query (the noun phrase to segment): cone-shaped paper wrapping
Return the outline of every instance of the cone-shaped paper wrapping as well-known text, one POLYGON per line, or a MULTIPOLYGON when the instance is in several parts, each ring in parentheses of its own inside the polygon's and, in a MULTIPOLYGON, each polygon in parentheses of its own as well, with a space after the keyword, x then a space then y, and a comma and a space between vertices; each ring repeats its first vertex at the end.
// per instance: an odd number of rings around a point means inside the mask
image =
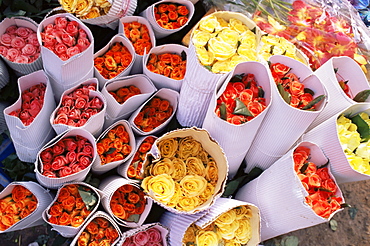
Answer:
MULTIPOLYGON (((261 240, 263 241, 286 233, 300 229, 305 228, 329 221, 340 209, 332 213, 328 219, 318 216, 310 206, 305 203, 305 198, 308 194, 297 175, 294 168, 293 152, 295 148, 293 148, 266 170, 257 178, 240 188, 236 195, 236 199, 248 202, 254 204, 260 209, 261 215, 261 240)), ((301 142, 296 146, 305 146, 311 148, 311 157, 310 161, 319 166, 326 164, 328 160, 323 153, 319 146, 311 142, 301 142)), ((338 188, 335 195, 344 199, 339 188, 338 188)), ((334 180, 334 176, 329 172, 330 177, 334 180)))
MULTIPOLYGON (((133 229, 131 229, 123 233, 121 241, 117 244, 120 245, 129 245, 124 243, 127 238, 138 236, 138 239, 141 238, 139 233, 148 231, 148 230, 153 228, 157 229, 160 233, 161 237, 161 243, 157 245, 161 245, 165 246, 170 245, 168 241, 168 237, 170 229, 164 226, 159 223, 153 223, 149 224, 145 224, 137 228, 133 229)), ((154 244, 152 245, 156 245, 158 244, 154 244)), ((148 243, 150 242, 149 240, 148 243)), ((151 242, 154 243, 156 242, 151 242)))
POLYGON ((96 84, 98 87, 98 82, 96 78, 91 78, 67 90, 63 93, 61 97, 58 105, 52 113, 50 117, 50 123, 57 134, 60 134, 65 131, 69 129, 83 129, 88 131, 97 137, 101 134, 103 128, 104 122, 104 118, 107 106, 107 102, 101 92, 97 91, 89 90, 89 100, 95 97, 99 98, 103 102, 103 106, 100 112, 96 114, 91 116, 83 126, 78 127, 72 126, 65 124, 55 124, 54 121, 56 117, 58 111, 62 104, 64 95, 65 96, 72 92, 79 87, 83 85, 88 85, 92 83, 96 84))
MULTIPOLYGON (((12 69, 19 75, 21 76, 29 74, 42 69, 43 65, 42 58, 41 53, 38 58, 34 61, 31 63, 20 63, 12 62, 2 55, 0 55, 8 66, 12 69)), ((31 18, 20 16, 16 16, 18 17, 5 18, 0 24, 0 35, 3 35, 8 27, 14 25, 18 27, 24 27, 29 28, 37 33, 38 24, 33 20, 31 18)), ((0 81, 0 89, 1 87, 1 79, 0 81)))
POLYGON ((133 228, 140 227, 144 222, 148 215, 151 209, 153 201, 149 197, 145 196, 146 203, 145 204, 145 208, 143 212, 140 216, 138 221, 136 222, 123 220, 115 215, 114 214, 111 208, 111 204, 110 203, 114 194, 121 186, 126 185, 131 185, 139 189, 141 187, 136 183, 132 182, 120 176, 113 175, 108 177, 103 180, 99 186, 99 188, 103 193, 104 195, 102 199, 102 204, 104 208, 110 215, 115 221, 118 225, 126 227, 133 228))
POLYGON ((106 172, 115 168, 130 158, 133 154, 136 147, 135 137, 131 128, 130 124, 125 120, 119 120, 109 127, 97 138, 96 142, 98 143, 101 139, 105 138, 108 132, 115 127, 122 124, 128 134, 129 138, 129 143, 128 143, 131 148, 131 152, 124 159, 117 161, 115 161, 102 165, 100 156, 98 154, 92 166, 92 172, 95 174, 100 175, 106 172))
POLYGON ((39 183, 43 186, 52 189, 58 189, 62 185, 69 182, 82 182, 86 177, 91 168, 92 164, 95 160, 97 153, 95 138, 91 133, 86 130, 82 129, 70 129, 72 130, 67 130, 61 134, 57 136, 45 145, 39 152, 36 159, 35 165, 35 169, 36 177, 39 183), (92 159, 90 165, 84 169, 70 175, 58 178, 51 178, 43 175, 43 164, 40 155, 42 151, 46 149, 55 145, 59 141, 64 138, 77 136, 77 134, 87 139, 91 143, 93 148, 92 159))
MULTIPOLYGON (((122 43, 124 47, 126 47, 131 55, 132 59, 129 65, 120 73, 114 79, 129 75, 134 63, 135 63, 135 57, 136 59, 135 52, 134 47, 133 47, 131 42, 121 34, 116 34, 118 35, 113 36, 109 43, 97 52, 94 55, 94 59, 102 56, 116 43, 122 43)), ((99 81, 99 88, 102 89, 109 79, 104 78, 99 72, 94 65, 94 75, 99 81)))
POLYGON ((49 119, 50 115, 55 108, 55 102, 53 92, 48 79, 43 70, 39 70, 28 75, 23 76, 18 79, 19 97, 17 101, 12 105, 4 109, 4 116, 19 159, 26 162, 34 162, 38 152, 45 144, 55 136, 55 133, 48 119, 49 119), (46 90, 44 96, 44 102, 41 109, 30 125, 25 126, 18 117, 9 115, 13 110, 21 109, 22 101, 22 92, 39 83, 44 83, 46 86, 46 90))
POLYGON ((191 1, 185 0, 162 0, 150 6, 140 14, 142 16, 147 19, 150 23, 154 31, 155 35, 157 39, 163 38, 174 33, 179 31, 189 24, 194 14, 195 10, 194 5, 191 1), (160 26, 157 22, 155 18, 155 14, 154 11, 155 7, 162 3, 168 3, 166 4, 173 3, 183 5, 185 5, 189 11, 188 18, 188 20, 186 24, 176 29, 167 29, 160 26))
POLYGON ((2 60, 1 58, 0 61, 0 89, 1 89, 9 83, 9 73, 7 68, 5 64, 2 60))
MULTIPOLYGON (((309 127, 308 130, 312 129, 332 116, 344 110, 348 107, 357 103, 347 96, 339 84, 339 80, 348 81, 347 84, 353 97, 363 90, 369 90, 370 86, 364 73, 359 65, 351 58, 346 56, 340 57, 333 57, 320 67, 314 72, 323 83, 328 93, 328 100, 326 106, 309 127)), ((365 102, 370 102, 370 98, 369 96, 365 102)))
MULTIPOLYGON (((316 111, 301 110, 293 107, 286 103, 280 94, 275 83, 271 86, 272 98, 271 105, 249 149, 245 158, 247 165, 245 171, 248 172, 254 167, 266 169, 287 152, 291 147, 306 130, 311 123, 318 115, 324 107, 326 100, 322 100, 317 106, 316 111)), ((320 80, 312 73, 311 69, 302 63, 285 56, 276 55, 270 58, 271 63, 281 63, 291 68, 290 72, 296 74, 305 87, 310 89, 315 93, 314 97, 327 94, 325 89, 320 80)), ((271 72, 268 73, 272 76, 271 72)))
POLYGON ((51 226, 64 237, 71 238, 69 237, 74 237, 80 230, 85 223, 93 214, 98 208, 101 200, 101 196, 100 191, 99 191, 94 187, 86 183, 82 182, 70 182, 72 183, 67 183, 61 186, 58 190, 55 198, 45 210, 43 211, 42 216, 43 220, 51 226), (68 185, 73 185, 73 184, 90 188, 96 195, 97 196, 97 200, 94 206, 90 211, 90 214, 86 217, 84 221, 81 225, 77 227, 69 226, 54 224, 48 221, 51 216, 49 213, 50 208, 52 207, 54 203, 58 200, 60 192, 62 188, 68 185))
POLYGON ((107 103, 107 108, 105 118, 104 129, 105 129, 118 120, 124 119, 128 119, 130 115, 142 105, 150 96, 157 91, 156 87, 153 84, 149 78, 145 75, 141 74, 137 74, 111 80, 106 83, 101 92, 106 99, 107 103), (141 93, 130 98, 122 104, 118 103, 116 99, 108 92, 111 91, 115 91, 122 87, 131 86, 129 85, 133 85, 140 89, 141 93))
MULTIPOLYGON (((129 39, 131 37, 127 37, 125 33, 124 26, 125 23, 138 22, 145 25, 148 28, 150 40, 152 44, 152 48, 156 46, 156 40, 154 32, 148 20, 140 16, 129 16, 125 17, 122 17, 119 21, 119 26, 118 33, 122 33, 125 37, 129 39)), ((131 74, 142 74, 143 72, 143 55, 136 54, 135 61, 131 70, 131 74)), ((145 54, 149 53, 149 50, 145 50, 144 53, 145 54)))
POLYGON ((150 55, 151 54, 159 55, 162 54, 167 53, 180 55, 182 57, 184 53, 187 58, 187 52, 188 48, 182 45, 172 44, 166 44, 159 46, 153 47, 150 51, 148 55, 144 55, 143 62, 143 73, 149 77, 157 88, 159 89, 163 88, 167 88, 180 92, 181 86, 184 79, 178 80, 159 74, 153 72, 148 70, 147 66, 150 55))
POLYGON ((0 231, 0 233, 6 233, 12 231, 23 230, 23 229, 40 225, 44 223, 41 216, 43 212, 51 202, 53 198, 49 191, 45 189, 37 183, 30 181, 23 181, 19 182, 15 181, 8 185, 1 191, 0 195, 0 199, 10 195, 15 186, 20 185, 26 188, 34 194, 37 199, 37 206, 35 210, 31 214, 24 218, 19 221, 4 231, 0 231))
POLYGON ((350 115, 352 116, 356 114, 361 112, 365 112, 370 115, 370 103, 361 103, 359 104, 355 104, 340 112, 325 121, 306 133, 301 137, 305 141, 311 141, 317 143, 323 150, 326 156, 329 158, 331 170, 336 179, 339 184, 344 183, 365 180, 370 179, 370 176, 359 172, 353 169, 350 164, 344 152, 340 142, 337 127, 337 119, 342 113, 346 116, 350 115))
MULTIPOLYGON (((217 73, 213 73, 206 68, 199 62, 194 45, 191 40, 188 51, 187 66, 187 72, 181 88, 181 92, 179 100, 179 108, 176 115, 178 121, 181 125, 190 127, 192 126, 201 127, 209 106, 209 104, 217 83, 221 78, 225 78, 228 74, 217 73)), ((222 18, 227 21, 232 18, 238 19, 239 20, 250 29, 255 28, 256 32, 257 43, 260 35, 259 29, 255 23, 244 15, 240 13, 224 11, 219 11, 211 14, 217 17, 222 18)), ((199 21, 193 29, 196 30, 199 25, 199 21)))
POLYGON ((202 127, 207 130, 210 134, 220 145, 223 149, 227 158, 229 166, 229 180, 235 175, 247 152, 255 136, 262 121, 270 107, 271 103, 271 87, 273 84, 267 70, 268 68, 261 63, 260 62, 249 62, 239 63, 222 84, 220 90, 214 92, 202 127), (243 74, 253 74, 258 85, 261 86, 264 91, 264 97, 266 100, 266 108, 256 117, 250 121, 239 125, 232 124, 222 119, 216 115, 215 110, 217 103, 217 99, 221 96, 230 80, 234 75, 243 74))

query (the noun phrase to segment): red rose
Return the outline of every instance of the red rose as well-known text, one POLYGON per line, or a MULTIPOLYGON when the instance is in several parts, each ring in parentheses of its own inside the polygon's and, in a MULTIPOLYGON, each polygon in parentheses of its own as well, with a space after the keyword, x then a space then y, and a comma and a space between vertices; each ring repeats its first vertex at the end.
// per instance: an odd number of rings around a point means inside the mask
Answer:
POLYGON ((93 147, 90 143, 86 143, 82 150, 82 152, 86 155, 90 157, 92 157, 94 151, 93 147))
POLYGON ((80 50, 82 52, 87 49, 90 45, 90 41, 85 37, 86 38, 82 38, 80 37, 77 41, 77 46, 80 50))
POLYGON ((4 56, 5 57, 6 57, 8 52, 8 48, 6 46, 2 46, 1 44, 0 49, 0 55, 4 56))
POLYGON ((77 154, 76 153, 72 151, 73 152, 69 152, 66 154, 66 158, 68 162, 68 163, 72 163, 76 161, 77 157, 77 154))
POLYGON ((67 124, 68 120, 68 115, 63 113, 62 114, 58 114, 56 118, 55 118, 53 123, 56 124, 67 124))
POLYGON ((44 164, 45 161, 45 163, 47 162, 51 162, 51 161, 53 157, 52 148, 48 148, 44 150, 40 153, 40 157, 44 164))
POLYGON ((73 174, 73 170, 69 167, 68 166, 64 166, 63 168, 59 170, 59 176, 62 177, 63 177, 73 174))
POLYGON ((54 50, 57 55, 60 55, 67 52, 67 46, 65 44, 61 43, 57 43, 55 46, 54 50))
POLYGON ((70 110, 68 116, 69 119, 76 120, 80 119, 81 115, 81 111, 79 110, 80 109, 74 108, 70 110))
POLYGON ((91 163, 91 158, 87 156, 83 155, 81 155, 78 160, 80 165, 85 168, 89 166, 91 163))
POLYGON ((89 107, 93 109, 100 109, 98 110, 102 109, 103 105, 103 101, 99 98, 98 97, 94 97, 89 103, 89 107))
POLYGON ((37 115, 40 111, 42 107, 42 105, 39 100, 33 100, 30 104, 30 109, 28 110, 31 116, 36 117, 37 115))
POLYGON ((63 33, 61 36, 62 41, 67 47, 71 47, 75 45, 76 43, 76 39, 68 34, 67 33, 63 33))
POLYGON ((74 98, 68 95, 65 95, 62 100, 62 105, 67 107, 71 107, 73 106, 75 102, 74 98))
POLYGON ((33 33, 29 35, 26 39, 26 43, 29 44, 30 44, 34 46, 39 48, 39 46, 40 46, 37 38, 37 34, 35 33, 33 33))
POLYGON ((77 97, 76 101, 75 99, 75 105, 74 103, 75 108, 80 109, 82 109, 86 108, 87 104, 87 100, 81 97, 77 97))
POLYGON ((35 33, 36 32, 31 29, 26 27, 18 27, 15 32, 15 34, 19 36, 20 37, 25 38, 31 34, 31 33, 35 33))
POLYGON ((65 146, 63 142, 62 141, 58 141, 51 149, 54 156, 61 155, 65 150, 65 146))
POLYGON ((57 110, 57 114, 67 114, 67 116, 70 110, 70 107, 61 107, 57 110))
POLYGON ((80 49, 78 48, 80 47, 75 46, 67 48, 66 54, 70 57, 71 57, 80 53, 81 53, 80 49))
POLYGON ((270 68, 272 73, 277 75, 277 76, 281 78, 282 77, 289 72, 291 68, 281 63, 273 63, 275 64, 271 64, 270 68))
POLYGON ((13 38, 14 37, 16 36, 12 35, 6 33, 0 36, 0 43, 5 46, 9 47, 11 46, 11 42, 13 38))
POLYGON ((83 165, 81 165, 76 162, 74 163, 73 163, 69 165, 73 172, 74 173, 80 172, 81 171, 85 169, 86 168, 81 166, 83 165))
POLYGON ((56 156, 51 164, 52 169, 55 170, 59 170, 64 166, 67 164, 67 159, 63 156, 56 156))
POLYGON ((12 25, 6 28, 5 33, 9 34, 12 35, 10 34, 15 34, 17 29, 19 28, 15 25, 12 25))
POLYGON ((77 21, 69 21, 65 29, 66 32, 70 35, 74 37, 78 34, 79 26, 79 25, 77 21))
POLYGON ((51 178, 57 178, 56 174, 52 171, 45 171, 41 174, 44 176, 51 178))
POLYGON ((58 29, 65 29, 67 25, 68 21, 65 17, 56 17, 54 21, 55 25, 58 29))
POLYGON ((88 38, 86 31, 82 29, 79 29, 78 32, 78 38, 81 39, 88 38))
POLYGON ((71 138, 66 138, 62 140, 64 144, 66 151, 70 152, 74 152, 75 151, 77 147, 77 143, 71 138))

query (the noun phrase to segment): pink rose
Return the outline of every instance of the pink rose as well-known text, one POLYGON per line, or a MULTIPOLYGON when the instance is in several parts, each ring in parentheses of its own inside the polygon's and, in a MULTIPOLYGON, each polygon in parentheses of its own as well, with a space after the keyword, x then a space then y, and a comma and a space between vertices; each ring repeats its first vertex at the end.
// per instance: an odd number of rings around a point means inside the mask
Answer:
POLYGON ((15 33, 20 37, 25 38, 30 34, 32 33, 36 33, 31 29, 26 27, 18 27, 18 28, 15 33))
POLYGON ((5 46, 1 45, 0 48, 0 55, 3 55, 1 56, 6 57, 8 52, 8 48, 5 46))
POLYGON ((75 45, 76 43, 76 39, 68 34, 67 33, 63 33, 65 34, 62 34, 61 38, 63 43, 68 47, 71 47, 75 45))
POLYGON ((5 33, 1 35, 0 38, 0 43, 5 46, 10 47, 11 45, 11 41, 12 43, 13 38, 15 38, 15 35, 12 35, 10 34, 5 33))
POLYGON ((76 35, 77 35, 79 31, 78 32, 79 28, 79 25, 77 21, 70 21, 67 25, 65 29, 65 31, 69 34, 74 37, 76 37, 76 35))
POLYGON ((59 171, 59 176, 62 177, 63 177, 73 174, 73 172, 72 168, 68 167, 69 166, 65 166, 60 170, 59 171))
POLYGON ((14 62, 15 59, 20 55, 20 51, 15 48, 12 48, 8 49, 8 52, 6 58, 10 61, 14 62))
POLYGON ((86 108, 87 104, 87 100, 85 98, 77 97, 76 101, 75 99, 75 105, 74 103, 75 108, 80 109, 82 109, 86 108))
POLYGON ((54 120, 54 124, 67 124, 68 120, 68 116, 65 114, 58 114, 56 118, 54 120))
POLYGON ((52 171, 44 171, 42 174, 43 176, 51 178, 57 178, 56 174, 52 171))
POLYGON ((89 91, 90 91, 87 87, 83 87, 81 88, 77 88, 74 92, 73 90, 72 96, 76 98, 81 97, 87 100, 89 99, 89 91))
POLYGON ((74 152, 76 150, 77 146, 77 144, 75 140, 71 138, 66 138, 62 140, 65 146, 66 150, 66 151, 70 152, 74 152))
POLYGON ((52 152, 54 156, 59 155, 61 155, 65 150, 65 146, 63 142, 61 141, 57 142, 53 147, 51 147, 52 152))
POLYGON ((79 109, 73 108, 69 111, 68 115, 69 119, 76 120, 78 120, 80 117, 81 111, 79 109))
POLYGON ((52 170, 51 165, 50 163, 44 162, 43 163, 43 171, 51 171, 52 170))
POLYGON ((93 109, 98 109, 98 110, 102 109, 103 105, 103 101, 99 98, 98 97, 94 97, 89 103, 89 107, 93 109))
POLYGON ((42 105, 39 100, 35 100, 37 99, 33 100, 30 104, 30 109, 28 110, 31 116, 36 117, 41 110, 42 109, 42 105))
POLYGON ((62 53, 64 54, 60 54, 59 57, 62 61, 67 61, 70 57, 66 54, 68 53, 62 53))
POLYGON ((71 57, 80 53, 81 53, 80 49, 78 48, 80 47, 75 46, 67 48, 66 54, 70 57, 71 57))
POLYGON ((61 37, 64 32, 63 30, 55 29, 51 32, 51 35, 53 35, 57 41, 57 43, 62 43, 62 41, 61 37))
POLYGON ((41 33, 41 36, 42 42, 44 46, 44 47, 48 48, 52 50, 54 50, 54 46, 56 45, 57 41, 53 35, 45 33, 41 33))
POLYGON ((23 55, 20 55, 14 59, 14 62, 17 63, 21 63, 25 64, 29 63, 29 58, 27 56, 23 55))
POLYGON ((65 157, 63 156, 56 156, 52 162, 51 164, 51 168, 54 170, 59 170, 61 169, 66 165, 67 161, 65 157))
POLYGON ((79 39, 84 38, 88 38, 86 31, 82 29, 79 29, 78 32, 78 37, 79 39))
POLYGON ((65 29, 67 25, 68 21, 65 17, 58 17, 56 18, 55 18, 54 22, 56 27, 59 29, 65 29))
POLYGON ((37 38, 37 34, 35 33, 33 33, 29 35, 26 39, 26 43, 28 44, 32 44, 34 46, 39 47, 40 45, 37 38))
POLYGON ((94 152, 94 148, 93 147, 90 143, 86 143, 82 151, 84 154, 90 157, 92 157, 94 152))
POLYGON ((86 38, 79 38, 77 41, 77 45, 81 51, 82 52, 88 48, 90 44, 90 41, 86 38))
POLYGON ((15 48, 22 49, 26 44, 25 40, 21 37, 15 37, 13 40, 12 38, 11 45, 14 49, 15 48))
POLYGON ((133 236, 133 242, 136 244, 141 246, 146 244, 148 242, 149 238, 149 237, 146 231, 142 231, 140 232, 139 232, 133 236))
POLYGON ((52 150, 51 148, 48 148, 44 150, 40 153, 40 157, 43 163, 45 162, 46 163, 52 162, 51 161, 53 157, 52 150))
POLYGON ((76 161, 77 159, 77 155, 74 151, 70 151, 72 152, 68 152, 66 155, 66 158, 69 163, 72 163, 76 161))
POLYGON ((40 54, 41 53, 36 53, 35 55, 30 57, 29 60, 30 64, 31 63, 35 61, 39 58, 40 54))
POLYGON ((91 158, 85 155, 80 155, 80 157, 78 157, 79 155, 77 154, 78 163, 83 167, 88 167, 91 163, 91 158))
POLYGON ((12 25, 8 27, 7 26, 5 33, 11 34, 15 34, 15 33, 18 28, 16 25, 12 25))
POLYGON ((34 45, 30 44, 26 44, 22 49, 22 51, 21 49, 23 55, 28 56, 33 56, 37 53, 37 49, 34 45))
POLYGON ((155 228, 151 228, 147 230, 147 231, 149 238, 149 242, 154 242, 152 243, 160 242, 162 241, 162 237, 160 231, 157 229, 155 228))
POLYGON ((44 29, 43 33, 50 34, 51 34, 54 29, 55 29, 54 24, 51 23, 47 25, 44 27, 44 29))
POLYGON ((54 50, 57 55, 59 55, 67 52, 67 46, 65 44, 61 43, 57 43, 55 46, 54 50))

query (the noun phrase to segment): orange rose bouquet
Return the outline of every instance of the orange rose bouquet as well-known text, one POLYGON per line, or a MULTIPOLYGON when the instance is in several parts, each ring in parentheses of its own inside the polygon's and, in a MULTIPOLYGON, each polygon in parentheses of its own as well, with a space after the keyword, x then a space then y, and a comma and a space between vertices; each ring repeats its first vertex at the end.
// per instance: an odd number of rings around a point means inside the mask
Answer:
POLYGON ((149 30, 147 25, 138 21, 133 21, 131 22, 124 22, 123 25, 123 32, 126 37, 130 40, 135 50, 136 54, 140 55, 140 56, 144 55, 144 52, 148 53, 153 46, 153 41, 150 36, 149 30))
POLYGON ((108 91, 109 94, 112 95, 115 100, 120 104, 122 104, 130 98, 130 97, 141 94, 141 90, 136 86, 135 85, 132 85, 128 86, 124 86, 117 89, 113 91, 108 91))
POLYGON ((186 56, 184 53, 180 56, 179 54, 171 53, 157 54, 151 53, 147 62, 146 67, 149 71, 168 77, 175 80, 181 80, 184 78, 186 71, 186 56), (185 57, 182 56, 185 55, 185 57))
POLYGON ((166 2, 164 2, 154 6, 154 16, 156 21, 160 27, 167 29, 177 29, 185 25, 188 21, 189 13, 189 9, 185 5, 174 3, 166 2))

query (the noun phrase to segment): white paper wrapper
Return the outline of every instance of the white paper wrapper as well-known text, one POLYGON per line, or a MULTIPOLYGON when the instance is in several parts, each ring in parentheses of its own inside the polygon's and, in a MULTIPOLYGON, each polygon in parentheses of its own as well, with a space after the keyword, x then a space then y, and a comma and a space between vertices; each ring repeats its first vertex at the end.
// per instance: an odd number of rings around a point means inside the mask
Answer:
MULTIPOLYGON (((42 69, 43 67, 42 55, 40 54, 39 58, 34 61, 35 62, 29 63, 18 63, 12 62, 5 58, 4 56, 0 55, 3 58, 4 62, 20 76, 26 75, 42 69)), ((31 29, 37 33, 38 25, 35 21, 30 18, 21 16, 16 16, 18 17, 5 18, 0 24, 0 35, 4 34, 6 30, 9 26, 15 25, 19 27, 26 27, 31 29)), ((0 84, 1 86, 1 81, 0 84)))
POLYGON ((273 79, 269 75, 268 68, 261 63, 249 61, 249 62, 239 63, 228 76, 225 81, 221 80, 222 84, 218 84, 222 87, 214 92, 202 127, 207 130, 210 134, 220 145, 223 149, 227 158, 229 166, 229 180, 235 175, 247 152, 261 124, 271 105, 271 87, 274 83, 269 80, 273 79), (239 125, 232 124, 222 119, 216 115, 215 110, 217 104, 217 100, 225 90, 231 78, 235 75, 244 73, 245 74, 254 74, 257 83, 265 92, 264 97, 266 100, 266 108, 256 117, 252 120, 243 124, 239 125))
POLYGON ((84 129, 72 129, 66 131, 59 135, 58 135, 44 146, 39 152, 35 164, 35 169, 36 177, 39 183, 43 186, 52 189, 57 189, 64 184, 70 182, 79 182, 83 181, 90 170, 92 165, 94 162, 97 155, 96 144, 94 136, 91 133, 84 129), (78 135, 84 137, 92 144, 93 148, 93 157, 90 165, 86 168, 78 172, 64 177, 58 178, 50 178, 42 175, 43 170, 42 165, 42 161, 40 157, 40 153, 45 149, 54 145, 60 140, 69 137, 77 136, 78 135))
POLYGON ((176 32, 179 31, 188 25, 194 14, 195 10, 194 5, 191 1, 185 0, 162 0, 150 6, 140 14, 142 16, 147 19, 150 23, 155 33, 156 38, 158 39, 163 38, 176 32), (154 7, 162 3, 175 3, 179 4, 184 5, 188 8, 189 12, 188 16, 188 20, 186 24, 179 28, 175 29, 166 29, 160 26, 156 21, 154 13, 154 7))
POLYGON ((117 161, 112 162, 101 165, 101 160, 99 155, 98 154, 92 166, 92 172, 95 174, 100 175, 106 172, 115 168, 130 158, 133 154, 136 147, 135 137, 129 123, 125 120, 119 120, 109 127, 97 138, 96 143, 98 143, 101 139, 105 137, 108 132, 113 128, 119 125, 123 125, 125 129, 129 136, 129 145, 131 146, 131 150, 130 154, 126 156, 123 160, 117 161))
POLYGON ((61 107, 63 96, 67 95, 72 92, 81 85, 85 85, 89 84, 94 83, 98 85, 98 82, 96 78, 92 78, 85 81, 67 90, 62 94, 58 105, 55 109, 50 116, 50 123, 57 134, 60 134, 67 130, 72 129, 83 129, 88 131, 96 137, 100 135, 102 131, 104 123, 104 117, 107 107, 107 103, 104 97, 101 92, 97 91, 90 91, 89 95, 89 99, 96 97, 100 98, 103 102, 103 107, 100 112, 90 117, 87 121, 83 126, 79 127, 70 126, 65 124, 55 124, 54 122, 58 109, 61 107))
POLYGON ((4 198, 10 194, 16 185, 20 185, 30 190, 34 194, 37 199, 37 208, 29 215, 23 219, 19 221, 4 231, 0 231, 0 233, 6 233, 12 231, 22 230, 26 228, 33 227, 44 223, 41 216, 42 213, 51 202, 53 198, 49 191, 45 189, 36 182, 28 181, 23 181, 19 182, 16 181, 12 182, 3 189, 0 194, 0 199, 4 198))
POLYGON ((104 129, 105 129, 116 121, 122 119, 128 119, 131 114, 150 97, 153 93, 157 91, 156 87, 153 84, 149 78, 145 75, 141 74, 137 74, 111 80, 105 84, 101 91, 106 99, 107 103, 107 107, 106 111, 104 129), (112 95, 107 92, 111 91, 115 91, 122 87, 129 86, 133 85, 139 88, 141 92, 141 94, 130 97, 127 101, 122 104, 120 104, 114 99, 112 95))
MULTIPOLYGON (((152 27, 146 18, 139 16, 126 16, 128 17, 124 17, 120 18, 119 22, 118 33, 121 34, 121 33, 128 38, 130 38, 125 35, 124 28, 123 22, 124 23, 130 23, 136 21, 140 23, 145 25, 148 28, 150 39, 152 43, 152 47, 156 47, 156 38, 153 30, 152 27)), ((136 54, 135 61, 131 70, 131 74, 142 74, 143 72, 143 55, 140 55, 136 54)), ((149 50, 147 50, 143 53, 145 54, 149 53, 149 50)))
POLYGON ((157 55, 167 53, 176 54, 181 56, 182 52, 186 52, 185 53, 187 57, 187 47, 181 45, 173 44, 167 44, 163 45, 154 47, 150 50, 149 54, 144 56, 143 63, 143 73, 149 77, 153 82, 157 89, 165 88, 169 88, 176 91, 180 92, 181 87, 184 79, 178 80, 173 79, 150 71, 147 69, 146 65, 148 62, 150 54, 152 53, 157 55))
POLYGON ((340 143, 337 128, 337 119, 341 114, 348 115, 355 115, 356 113, 365 112, 370 115, 370 103, 359 103, 351 106, 330 118, 317 126, 303 135, 302 138, 305 141, 311 141, 317 143, 322 149, 330 161, 331 170, 336 179, 339 184, 370 179, 370 175, 363 174, 355 170, 351 167, 340 143))
POLYGON ((5 64, 1 58, 0 61, 0 89, 1 89, 6 86, 9 82, 9 73, 7 68, 5 64))
POLYGON ((164 130, 171 120, 176 112, 177 109, 179 93, 176 91, 170 89, 164 88, 162 88, 155 93, 139 108, 130 116, 129 120, 128 120, 132 127, 135 134, 143 136, 148 135, 150 135, 158 133, 164 130), (163 123, 159 126, 148 132, 145 132, 140 129, 135 125, 134 121, 136 117, 144 106, 155 96, 162 98, 160 99, 165 99, 169 101, 171 106, 173 107, 173 112, 171 116, 163 123))
POLYGON ((71 243, 70 246, 78 245, 78 239, 89 223, 98 217, 101 217, 108 220, 113 226, 117 231, 119 236, 111 245, 115 245, 119 242, 122 235, 122 233, 119 227, 111 217, 110 215, 105 212, 101 211, 96 211, 90 218, 89 220, 84 223, 84 225, 78 233, 74 238, 71 243))
MULTIPOLYGON (((86 78, 86 75, 91 71, 92 73, 93 64, 93 60, 94 38, 90 29, 77 18, 71 14, 67 13, 62 13, 60 14, 56 14, 46 18, 42 21, 40 23, 37 30, 37 34, 39 42, 41 46, 41 52, 44 70, 57 81, 64 86, 68 86, 75 85, 76 81, 80 81, 82 78, 86 78), (64 17, 71 21, 77 21, 79 24, 79 28, 84 30, 87 34, 90 44, 88 48, 82 52, 72 57, 66 61, 62 61, 55 53, 42 45, 41 33, 48 24, 53 24, 57 17, 64 17)), ((90 79, 93 74, 91 74, 90 79)))
MULTIPOLYGON (((311 111, 298 109, 291 106, 286 103, 281 96, 273 79, 271 88, 272 94, 272 102, 270 108, 265 117, 249 149, 245 158, 247 165, 245 172, 249 172, 254 167, 258 167, 262 169, 266 169, 287 152, 291 147, 306 130, 311 123, 321 112, 325 105, 326 99, 322 100, 317 106, 316 111, 311 111)), ((316 97, 320 95, 327 95, 326 91, 320 80, 313 74, 311 69, 302 63, 285 56, 277 55, 270 58, 271 63, 275 63, 280 62, 292 68, 290 72, 294 73, 298 76, 305 87, 314 91, 316 97)), ((272 76, 271 72, 268 73, 272 76)))
POLYGON ((39 70, 28 75, 22 76, 18 80, 19 97, 15 103, 4 109, 4 116, 7 125, 19 159, 25 162, 34 162, 38 152, 45 144, 55 136, 55 133, 49 121, 48 120, 52 111, 55 109, 55 103, 52 89, 49 81, 43 70, 39 70), (44 97, 44 102, 40 111, 29 126, 25 126, 19 117, 8 115, 13 111, 21 108, 22 102, 21 96, 22 92, 34 85, 40 84, 38 83, 43 83, 46 85, 46 89, 44 97))
POLYGON ((71 238, 69 237, 74 237, 79 231, 85 223, 95 212, 97 210, 101 200, 101 197, 99 191, 94 187, 86 183, 82 182, 70 182, 72 183, 67 183, 62 185, 58 190, 55 198, 43 212, 42 215, 43 220, 51 226, 59 233, 64 237, 71 238), (49 222, 49 218, 51 217, 48 212, 49 210, 57 200, 61 190, 64 187, 73 184, 84 186, 89 188, 93 190, 97 196, 98 199, 95 206, 94 207, 81 225, 77 227, 60 225, 54 224, 49 222))
MULTIPOLYGON (((329 221, 336 213, 342 210, 342 208, 332 213, 328 219, 318 216, 310 206, 305 203, 305 198, 308 194, 297 175, 294 168, 293 152, 295 148, 293 148, 266 170, 258 177, 240 188, 236 195, 236 199, 248 202, 257 206, 261 212, 261 240, 263 241, 289 232, 312 226, 329 221)), ((311 148, 311 157, 310 161, 319 166, 326 164, 328 160, 319 146, 311 142, 301 142, 296 146, 305 146, 311 148)), ((342 191, 338 188, 335 195, 343 199, 342 191)), ((335 180, 329 169, 330 177, 335 180)), ((332 161, 329 156, 329 161, 332 161)))
POLYGON ((167 228, 159 223, 152 223, 150 224, 145 224, 137 228, 133 229, 131 229, 123 233, 122 238, 118 244, 119 245, 123 245, 123 244, 127 238, 131 237, 139 233, 139 232, 146 231, 152 228, 154 228, 160 231, 162 239, 162 245, 165 246, 171 245, 168 241, 168 235, 170 230, 171 229, 167 228))
POLYGON ((129 184, 139 189, 141 189, 139 185, 119 176, 113 176, 108 177, 103 180, 99 186, 99 188, 103 193, 102 204, 104 208, 108 213, 115 221, 118 225, 131 228, 136 228, 141 226, 144 222, 147 217, 148 216, 152 206, 152 199, 145 196, 146 202, 145 208, 139 219, 137 223, 123 220, 114 215, 111 209, 110 203, 113 195, 117 190, 119 188, 124 185, 129 184))
MULTIPOLYGON (((136 54, 131 42, 124 37, 123 35, 118 34, 114 36, 113 36, 109 43, 100 50, 94 54, 94 59, 97 57, 103 56, 113 45, 115 43, 119 42, 123 44, 128 50, 132 56, 132 58, 131 62, 128 67, 113 79, 117 79, 121 77, 129 75, 132 67, 135 62, 136 54)), ((94 66, 94 75, 99 81, 99 87, 101 90, 104 86, 109 80, 103 77, 94 66)))
MULTIPOLYGON (((350 90, 353 97, 361 91, 370 89, 369 83, 364 73, 359 65, 351 58, 346 56, 340 57, 333 57, 320 67, 314 72, 326 87, 329 99, 326 106, 309 127, 308 130, 312 129, 321 123, 352 105, 357 103, 346 95, 338 82, 339 80, 348 81, 347 85, 350 87, 350 90), (338 71, 335 73, 334 69, 338 71)), ((370 97, 365 101, 370 103, 370 97)))

